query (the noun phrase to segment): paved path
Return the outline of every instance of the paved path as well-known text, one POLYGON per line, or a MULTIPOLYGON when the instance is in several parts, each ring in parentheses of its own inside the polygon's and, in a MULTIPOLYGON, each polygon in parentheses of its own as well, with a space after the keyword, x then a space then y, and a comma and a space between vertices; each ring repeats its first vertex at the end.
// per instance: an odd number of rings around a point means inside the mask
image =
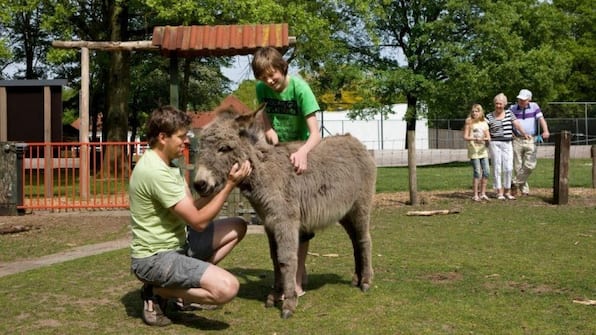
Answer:
MULTIPOLYGON (((66 251, 38 258, 4 263, 0 262, 0 277, 6 276, 54 264, 75 259, 99 254, 110 251, 129 247, 130 239, 121 239, 119 240, 111 241, 74 248, 66 251)), ((249 225, 248 228, 247 234, 255 234, 264 233, 262 225, 249 225)))

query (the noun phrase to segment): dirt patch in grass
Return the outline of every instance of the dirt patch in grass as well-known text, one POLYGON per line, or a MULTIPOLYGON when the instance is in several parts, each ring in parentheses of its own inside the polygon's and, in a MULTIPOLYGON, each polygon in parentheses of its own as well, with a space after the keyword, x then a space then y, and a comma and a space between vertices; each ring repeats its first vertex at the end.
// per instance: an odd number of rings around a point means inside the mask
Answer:
POLYGON ((92 212, 83 211, 79 212, 58 213, 42 212, 37 212, 16 216, 0 216, 0 230, 9 230, 10 227, 26 227, 27 229, 21 232, 14 233, 14 235, 31 238, 53 231, 72 232, 72 228, 77 228, 77 233, 81 239, 90 238, 94 236, 103 236, 121 231, 123 226, 128 225, 129 221, 129 215, 127 211, 112 211, 92 212))
POLYGON ((435 284, 446 284, 462 280, 463 278, 463 274, 458 272, 446 272, 444 273, 436 273, 425 276, 424 278, 430 281, 435 284))
MULTIPOLYGON (((471 201, 473 194, 471 190, 450 190, 448 191, 420 191, 417 195, 420 206, 439 202, 452 201, 471 201)), ((592 188, 570 188, 568 195, 568 205, 575 206, 589 206, 596 204, 596 189, 592 188)), ((383 207, 386 206, 407 206, 410 202, 410 197, 409 192, 398 192, 394 193, 380 193, 375 196, 375 206, 383 207)), ((552 205, 553 201, 553 190, 544 188, 540 189, 531 189, 531 195, 527 196, 518 196, 518 200, 528 202, 533 202, 538 206, 552 205)), ((493 192, 486 192, 492 201, 498 201, 495 197, 493 192)))

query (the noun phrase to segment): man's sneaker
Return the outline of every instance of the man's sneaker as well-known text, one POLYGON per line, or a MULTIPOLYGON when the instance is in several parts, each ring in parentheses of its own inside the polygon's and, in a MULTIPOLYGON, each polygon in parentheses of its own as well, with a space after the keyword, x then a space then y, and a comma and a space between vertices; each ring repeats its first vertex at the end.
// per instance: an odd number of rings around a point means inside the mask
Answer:
POLYGON ((141 295, 143 302, 143 307, 142 318, 144 322, 148 325, 153 326, 165 326, 169 325, 173 322, 164 314, 167 303, 167 299, 164 299, 158 296, 153 294, 153 285, 144 284, 141 290, 141 295))

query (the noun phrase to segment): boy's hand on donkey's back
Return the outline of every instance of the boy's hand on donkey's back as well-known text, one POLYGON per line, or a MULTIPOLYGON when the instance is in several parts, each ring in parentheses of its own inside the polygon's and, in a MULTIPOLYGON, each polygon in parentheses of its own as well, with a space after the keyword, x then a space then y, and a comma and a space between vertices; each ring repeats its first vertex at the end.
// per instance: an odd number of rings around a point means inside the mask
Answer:
POLYGON ((249 161, 247 160, 240 165, 237 163, 234 164, 231 169, 228 176, 228 181, 231 181, 235 186, 239 183, 252 172, 252 167, 249 161))
POLYGON ((307 167, 307 154, 300 150, 298 150, 298 151, 290 155, 290 160, 294 167, 295 172, 299 175, 306 171, 307 167))
POLYGON ((268 143, 273 145, 277 145, 279 142, 278 136, 276 132, 273 128, 271 128, 265 131, 265 136, 268 143))

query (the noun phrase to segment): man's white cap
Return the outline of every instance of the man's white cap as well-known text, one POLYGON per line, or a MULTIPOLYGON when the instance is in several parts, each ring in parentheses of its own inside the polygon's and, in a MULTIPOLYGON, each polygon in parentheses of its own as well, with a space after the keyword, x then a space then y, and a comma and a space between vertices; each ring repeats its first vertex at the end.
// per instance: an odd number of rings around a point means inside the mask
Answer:
POLYGON ((531 100, 532 98, 532 92, 527 89, 521 89, 517 97, 517 99, 524 100, 531 100))

